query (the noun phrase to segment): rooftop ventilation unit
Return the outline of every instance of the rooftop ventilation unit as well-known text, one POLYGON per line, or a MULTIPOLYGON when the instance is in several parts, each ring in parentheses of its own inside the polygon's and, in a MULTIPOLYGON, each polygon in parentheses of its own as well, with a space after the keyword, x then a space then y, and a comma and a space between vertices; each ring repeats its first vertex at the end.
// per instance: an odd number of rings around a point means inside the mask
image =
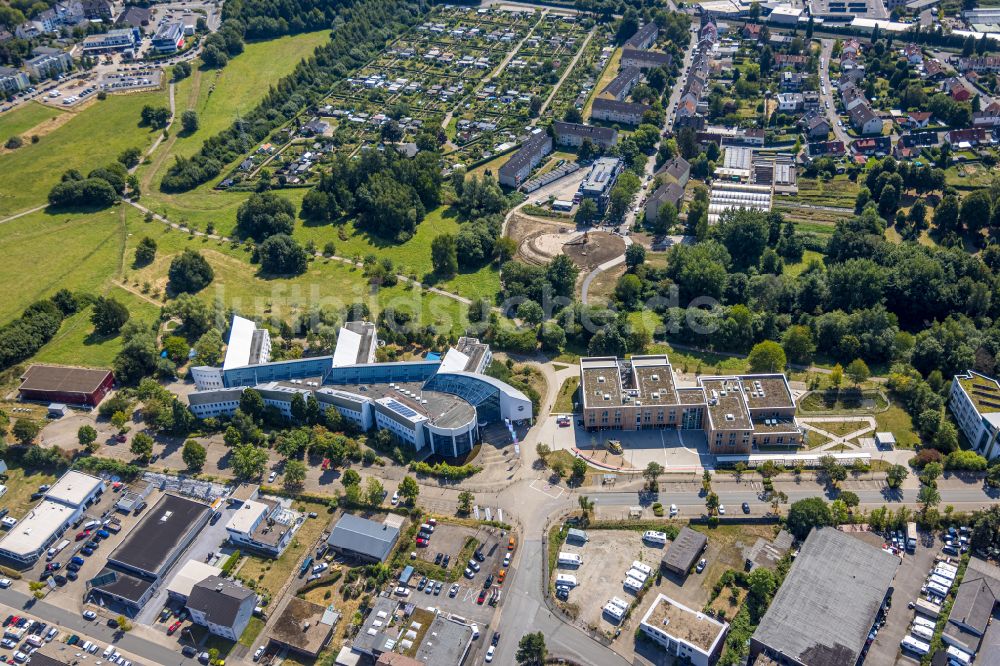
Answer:
POLYGON ((604 383, 606 380, 604 376, 598 376, 598 382, 600 383, 604 383))

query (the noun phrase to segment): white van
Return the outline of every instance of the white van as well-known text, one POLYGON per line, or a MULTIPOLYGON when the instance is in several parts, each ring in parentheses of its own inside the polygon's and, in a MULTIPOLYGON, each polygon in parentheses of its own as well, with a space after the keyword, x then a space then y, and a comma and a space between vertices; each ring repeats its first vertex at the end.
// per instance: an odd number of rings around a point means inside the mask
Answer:
POLYGON ((634 569, 630 569, 626 574, 626 576, 640 581, 641 583, 645 583, 648 577, 648 575, 641 571, 634 569))
POLYGON ((667 543, 667 537, 666 533, 657 531, 650 530, 645 532, 643 535, 643 540, 652 543, 663 545, 667 543))
POLYGON ((103 651, 102 656, 105 660, 107 659, 113 654, 114 650, 113 646, 109 646, 103 651))
POLYGON ((926 655, 930 649, 929 643, 920 640, 908 635, 903 638, 900 643, 901 650, 908 651, 921 656, 926 655))
POLYGON ((933 630, 936 628, 936 624, 932 621, 926 618, 916 615, 912 621, 913 626, 922 626, 933 630))
POLYGON ((580 555, 574 553, 564 552, 560 552, 558 556, 558 564, 566 566, 580 566, 582 563, 582 559, 580 555))
POLYGON ((572 587, 576 587, 578 584, 576 577, 572 575, 568 574, 557 574, 556 579, 556 585, 562 585, 572 587))
POLYGON ((623 582, 623 586, 627 589, 633 591, 637 593, 642 590, 643 583, 637 579, 627 576, 623 582))
POLYGON ((650 566, 638 561, 633 561, 631 568, 642 572, 647 575, 647 576, 651 574, 652 570, 650 566))
POLYGON ((26 640, 26 642, 36 648, 40 648, 45 643, 41 637, 34 635, 30 635, 26 640))

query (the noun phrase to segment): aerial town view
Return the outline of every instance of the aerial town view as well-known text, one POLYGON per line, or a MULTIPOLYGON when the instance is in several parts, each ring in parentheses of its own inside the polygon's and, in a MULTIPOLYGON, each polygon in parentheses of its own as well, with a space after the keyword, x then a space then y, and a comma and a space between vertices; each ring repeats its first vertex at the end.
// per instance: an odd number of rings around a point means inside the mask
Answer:
POLYGON ((39 666, 542 666, 1000 666, 1000 0, 0 0, 0 663, 39 666))

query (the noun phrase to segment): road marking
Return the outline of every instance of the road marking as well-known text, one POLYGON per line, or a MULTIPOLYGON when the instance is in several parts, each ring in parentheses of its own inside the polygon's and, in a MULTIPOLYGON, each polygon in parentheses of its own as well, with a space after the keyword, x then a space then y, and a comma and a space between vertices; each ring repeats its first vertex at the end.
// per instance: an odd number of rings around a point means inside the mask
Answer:
POLYGON ((558 499, 562 495, 564 491, 561 487, 553 486, 551 484, 545 483, 543 488, 536 487, 535 484, 539 482, 538 480, 533 480, 529 487, 545 495, 554 499, 558 499), (550 491, 554 489, 558 491, 554 494, 550 491))

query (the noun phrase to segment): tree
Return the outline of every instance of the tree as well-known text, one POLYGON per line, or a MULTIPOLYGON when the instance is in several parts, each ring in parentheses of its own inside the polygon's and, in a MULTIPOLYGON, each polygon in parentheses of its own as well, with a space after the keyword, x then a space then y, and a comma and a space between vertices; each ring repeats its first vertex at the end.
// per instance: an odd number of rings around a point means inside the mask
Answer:
POLYGON ((846 369, 846 373, 849 379, 854 383, 856 388, 866 381, 872 375, 867 365, 862 359, 858 358, 851 362, 846 369))
POLYGON ((902 465, 897 464, 891 466, 887 472, 886 480, 890 488, 897 489, 901 486, 902 482, 908 477, 909 473, 908 469, 902 465))
POLYGON ((149 237, 144 237, 137 245, 135 252, 135 266, 145 266, 151 263, 155 258, 157 247, 155 240, 149 237))
POLYGON ((655 461, 651 461, 647 465, 643 473, 643 477, 647 480, 647 486, 651 489, 655 489, 657 485, 657 480, 664 470, 663 466, 655 461))
POLYGON ((372 507, 379 506, 382 502, 385 496, 385 492, 384 488, 377 478, 373 477, 369 477, 366 484, 365 493, 365 500, 366 504, 372 507))
POLYGON ((203 289, 214 280, 214 271, 205 258, 197 251, 190 249, 186 249, 172 260, 168 270, 169 288, 175 293, 195 293, 203 289))
POLYGON ((238 478, 245 479, 258 478, 263 472, 268 459, 268 455, 266 451, 250 443, 236 445, 231 452, 231 464, 234 472, 238 478))
POLYGON ((706 496, 706 507, 710 516, 715 515, 720 505, 720 499, 718 495, 714 492, 709 492, 706 496))
POLYGON ((589 521, 589 517, 595 506, 595 501, 590 499, 587 495, 582 495, 578 497, 578 504, 583 514, 584 521, 589 521))
POLYGON ((799 540, 804 540, 814 527, 830 526, 834 523, 829 505, 821 497, 810 497, 795 502, 790 506, 787 518, 787 525, 792 534, 799 540))
POLYGON ((92 448, 96 442, 98 434, 96 430, 92 426, 84 424, 78 430, 78 441, 86 450, 93 452, 92 448))
POLYGON ((579 481, 582 481, 587 471, 587 462, 580 457, 576 457, 573 461, 571 468, 573 477, 579 481))
POLYGON ((949 194, 944 196, 935 208, 933 219, 934 226, 944 232, 955 231, 959 230, 959 202, 957 196, 949 194))
POLYGON ((41 426, 34 420, 22 418, 18 418, 15 422, 12 429, 12 434, 19 443, 23 445, 28 445, 33 442, 41 430, 41 426))
POLYGON ((411 505, 415 504, 415 503, 420 491, 419 483, 412 477, 408 475, 401 480, 399 487, 399 494, 411 505))
POLYGON ((94 304, 91 316, 91 321, 97 334, 101 336, 115 336, 129 319, 129 311, 125 306, 114 298, 99 296, 94 304))
POLYGON ((199 119, 196 111, 191 110, 187 110, 182 113, 181 119, 182 129, 184 133, 189 135, 195 133, 199 128, 199 119))
POLYGON ((453 234, 442 234, 435 237, 432 242, 431 249, 431 256, 434 272, 441 277, 446 277, 454 275, 458 270, 458 262, 456 238, 453 234))
POLYGON ((471 512, 472 505, 474 501, 474 494, 469 491, 461 491, 458 496, 458 512, 461 514, 467 514, 471 512))
POLYGON ((634 243, 625 250, 625 263, 628 268, 633 269, 641 265, 645 262, 646 254, 645 247, 638 243, 634 243))
POLYGON ((144 461, 148 461, 152 453, 154 441, 152 437, 143 432, 138 432, 133 438, 130 445, 130 452, 139 458, 144 461))
POLYGON ((116 619, 116 623, 119 630, 123 632, 129 632, 132 628, 132 624, 127 620, 125 616, 119 615, 116 619))
POLYGON ((292 459, 285 462, 283 481, 286 488, 291 488, 296 489, 301 487, 306 477, 306 465, 301 461, 296 459, 292 459))
POLYGON ((187 439, 183 447, 182 454, 182 458, 188 469, 194 471, 200 471, 203 467, 207 457, 206 449, 196 441, 192 439, 187 439))
POLYGON ((992 213, 992 202, 989 191, 985 189, 980 189, 972 192, 961 201, 959 220, 961 226, 972 232, 977 232, 987 225, 992 213))
POLYGON ((579 224, 586 225, 591 223, 599 217, 599 211, 596 202, 592 199, 588 198, 584 198, 579 205, 575 217, 575 221, 579 224))
POLYGON ((811 329, 808 326, 797 325, 788 327, 782 339, 782 346, 789 360, 794 363, 802 364, 806 364, 810 363, 815 352, 816 348, 811 329))
POLYGON ((351 486, 356 486, 360 484, 361 478, 357 471, 351 469, 347 469, 342 473, 340 481, 345 488, 351 486))
POLYGON ((851 491, 841 491, 838 496, 838 499, 842 501, 847 507, 852 508, 857 507, 860 503, 860 499, 858 495, 851 491))
POLYGON ((239 206, 237 213, 237 233, 243 238, 251 238, 260 243, 272 235, 281 234, 289 235, 293 233, 295 212, 294 205, 286 199, 270 192, 254 194, 239 206))
POLYGON ((132 147, 122 151, 117 158, 118 162, 122 164, 126 169, 130 169, 138 165, 142 158, 142 153, 139 148, 132 147))
POLYGON ((831 370, 829 377, 831 387, 838 390, 843 380, 843 367, 837 362, 831 370))
POLYGON ((922 509, 925 514, 927 513, 929 509, 935 508, 941 502, 941 497, 939 492, 936 487, 929 485, 922 485, 918 495, 918 502, 922 505, 922 509))
POLYGON ((274 275, 298 275, 305 272, 308 264, 308 254, 299 242, 287 234, 276 234, 270 236, 258 246, 257 250, 262 271, 267 274, 274 275))
POLYGON ((748 357, 748 361, 752 372, 763 373, 774 373, 783 371, 787 363, 785 351, 777 342, 767 340, 755 345, 752 349, 748 357))
POLYGON ((544 634, 540 631, 524 635, 520 640, 515 657, 518 663, 527 666, 540 666, 544 664, 547 653, 544 634))
POLYGON ((221 358, 221 352, 223 344, 222 338, 220 332, 215 328, 211 328, 198 339, 194 346, 195 353, 194 362, 197 365, 216 366, 221 358))

